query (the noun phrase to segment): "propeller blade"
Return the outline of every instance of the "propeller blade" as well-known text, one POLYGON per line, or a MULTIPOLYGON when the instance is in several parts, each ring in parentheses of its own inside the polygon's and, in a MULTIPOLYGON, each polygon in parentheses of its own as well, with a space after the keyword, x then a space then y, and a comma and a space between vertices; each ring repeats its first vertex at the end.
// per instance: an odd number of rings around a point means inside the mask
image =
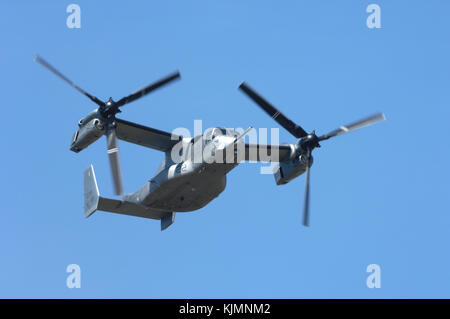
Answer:
POLYGON ((177 79, 180 78, 180 74, 177 70, 176 72, 161 79, 133 93, 128 96, 124 97, 115 103, 119 107, 134 101, 159 88, 167 84, 172 81, 177 79))
POLYGON ((301 127, 296 124, 287 117, 250 87, 243 81, 239 87, 239 88, 256 103, 271 117, 279 124, 294 136, 297 138, 301 138, 309 134, 301 127))
POLYGON ((384 114, 383 113, 380 113, 373 115, 363 119, 344 126, 342 126, 337 129, 330 132, 319 137, 319 141, 326 140, 332 137, 346 133, 350 131, 358 129, 375 123, 386 119, 384 114))
POLYGON ((96 97, 91 95, 79 87, 56 69, 43 59, 39 56, 38 55, 35 57, 35 61, 43 66, 73 87, 93 101, 95 103, 101 107, 102 107, 106 104, 104 102, 100 100, 96 97))
POLYGON ((309 203, 310 183, 310 169, 309 164, 310 166, 310 160, 311 150, 308 150, 307 159, 306 177, 305 188, 304 212, 303 219, 303 225, 305 226, 309 226, 309 203))
POLYGON ((120 162, 119 157, 118 145, 115 127, 114 125, 110 124, 107 129, 106 135, 107 141, 107 149, 114 185, 116 195, 122 195, 123 191, 123 186, 121 170, 120 162))

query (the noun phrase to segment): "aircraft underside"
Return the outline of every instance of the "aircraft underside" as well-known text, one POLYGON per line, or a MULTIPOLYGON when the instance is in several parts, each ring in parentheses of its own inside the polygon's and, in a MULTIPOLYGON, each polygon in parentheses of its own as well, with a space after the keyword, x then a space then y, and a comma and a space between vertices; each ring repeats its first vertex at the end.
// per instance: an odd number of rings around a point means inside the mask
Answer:
POLYGON ((190 212, 202 208, 215 198, 225 189, 226 183, 226 175, 221 173, 201 173, 196 175, 189 175, 177 177, 166 182, 151 192, 148 197, 144 202, 147 207, 152 208, 177 212, 190 212))

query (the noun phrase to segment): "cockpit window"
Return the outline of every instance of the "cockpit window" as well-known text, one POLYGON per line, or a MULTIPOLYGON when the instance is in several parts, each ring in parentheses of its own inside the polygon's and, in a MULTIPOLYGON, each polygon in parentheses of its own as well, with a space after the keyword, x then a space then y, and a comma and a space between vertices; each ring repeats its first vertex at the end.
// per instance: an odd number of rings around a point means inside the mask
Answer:
POLYGON ((205 134, 202 136, 204 136, 204 140, 206 144, 208 143, 218 136, 222 135, 223 136, 227 136, 227 130, 224 128, 211 128, 207 130, 206 130, 205 134))
POLYGON ((215 130, 214 128, 212 134, 212 138, 213 140, 216 136, 220 135, 219 131, 216 127, 215 130))
POLYGON ((214 128, 213 130, 212 139, 214 139, 216 137, 221 135, 226 136, 227 134, 227 132, 225 128, 214 128))

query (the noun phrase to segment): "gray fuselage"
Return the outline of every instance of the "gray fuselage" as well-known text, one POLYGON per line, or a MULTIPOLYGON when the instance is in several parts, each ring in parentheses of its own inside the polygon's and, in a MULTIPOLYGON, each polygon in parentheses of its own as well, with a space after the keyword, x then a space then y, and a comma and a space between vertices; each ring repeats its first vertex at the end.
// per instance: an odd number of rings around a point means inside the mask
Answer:
POLYGON ((208 136, 208 132, 203 136, 198 136, 194 138, 185 138, 180 143, 179 147, 165 153, 165 159, 153 178, 135 193, 125 196, 124 200, 143 206, 150 209, 175 212, 188 212, 202 208, 219 195, 226 188, 226 174, 239 164, 236 154, 231 155, 232 160, 217 162, 215 155, 220 153, 227 146, 233 143, 236 135, 235 131, 215 136, 213 134, 208 136))

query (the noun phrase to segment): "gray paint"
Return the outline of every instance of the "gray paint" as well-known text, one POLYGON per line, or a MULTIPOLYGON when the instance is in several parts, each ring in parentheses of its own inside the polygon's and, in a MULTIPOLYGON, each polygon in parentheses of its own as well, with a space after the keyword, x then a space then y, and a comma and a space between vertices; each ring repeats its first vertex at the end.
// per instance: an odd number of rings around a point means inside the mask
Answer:
MULTIPOLYGON (((135 192, 124 196, 120 200, 103 198, 99 193, 92 165, 85 172, 85 214, 87 218, 97 210, 105 211, 134 216, 161 220, 161 231, 173 224, 175 212, 189 212, 197 210, 203 207, 222 193, 226 186, 226 175, 241 162, 245 160, 260 161, 281 161, 281 166, 284 173, 280 183, 276 174, 277 184, 284 184, 305 171, 304 161, 296 160, 297 144, 289 144, 277 146, 270 146, 246 144, 241 139, 236 141, 239 132, 228 130, 225 134, 212 137, 208 132, 203 135, 192 138, 185 138, 174 136, 168 133, 121 120, 116 120, 117 138, 161 151, 165 149, 164 158, 155 174, 145 185, 135 192), (211 150, 210 155, 197 162, 207 147, 211 150), (227 154, 231 154, 232 162, 224 162, 227 154), (172 158, 172 150, 178 155, 178 159, 172 158), (182 150, 181 155, 175 150, 182 150), (227 149, 232 151, 227 153, 227 149)), ((95 127, 90 125, 89 129, 94 132, 95 127)))

